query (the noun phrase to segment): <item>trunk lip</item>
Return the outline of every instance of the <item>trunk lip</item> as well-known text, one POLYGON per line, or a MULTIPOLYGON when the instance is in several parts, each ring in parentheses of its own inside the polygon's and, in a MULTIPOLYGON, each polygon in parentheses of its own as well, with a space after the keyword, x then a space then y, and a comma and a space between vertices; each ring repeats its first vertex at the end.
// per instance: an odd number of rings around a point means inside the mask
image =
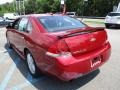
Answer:
POLYGON ((85 28, 73 29, 72 29, 68 31, 63 31, 57 32, 45 33, 47 35, 53 36, 59 38, 61 38, 67 36, 71 34, 80 33, 90 31, 98 31, 105 30, 105 28, 103 27, 83 27, 85 28))
POLYGON ((61 35, 57 35, 58 38, 60 39, 70 37, 79 35, 86 34, 98 31, 101 31, 106 30, 102 27, 98 27, 94 28, 88 28, 76 30, 72 32, 69 31, 69 33, 65 33, 61 35))
POLYGON ((98 31, 103 31, 104 30, 105 32, 105 28, 103 27, 87 27, 79 29, 75 29, 68 31, 63 31, 50 33, 43 33, 46 35, 57 40, 60 40, 61 39, 70 37, 84 34, 87 34, 98 31))

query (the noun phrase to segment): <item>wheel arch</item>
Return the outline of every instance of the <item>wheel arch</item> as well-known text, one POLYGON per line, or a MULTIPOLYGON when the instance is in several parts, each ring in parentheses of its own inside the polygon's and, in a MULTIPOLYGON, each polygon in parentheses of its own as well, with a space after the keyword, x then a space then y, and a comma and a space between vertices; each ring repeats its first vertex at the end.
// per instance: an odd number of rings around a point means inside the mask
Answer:
POLYGON ((26 59, 26 54, 28 53, 32 54, 33 58, 34 58, 34 57, 31 51, 29 50, 31 49, 25 48, 24 49, 24 56, 26 59))
POLYGON ((27 52, 30 52, 28 48, 24 48, 24 55, 25 59, 26 57, 27 52))

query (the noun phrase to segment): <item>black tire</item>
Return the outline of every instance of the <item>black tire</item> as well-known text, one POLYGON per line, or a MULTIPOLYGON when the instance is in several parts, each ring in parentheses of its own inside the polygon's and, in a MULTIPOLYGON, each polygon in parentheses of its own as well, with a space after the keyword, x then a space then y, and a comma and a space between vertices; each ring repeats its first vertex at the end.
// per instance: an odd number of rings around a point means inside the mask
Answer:
MULTIPOLYGON (((26 60, 28 69, 31 75, 35 78, 39 77, 39 71, 34 59, 32 55, 28 50, 26 53, 26 60), (28 59, 29 55, 28 57, 29 54, 32 59, 33 59, 34 71, 31 71, 30 64, 29 60, 28 59)), ((31 65, 31 67, 32 67, 32 66, 31 65)))
POLYGON ((110 27, 110 25, 106 24, 105 23, 105 27, 109 29, 110 27))
POLYGON ((116 24, 118 25, 115 25, 115 29, 120 29, 120 25, 116 24))

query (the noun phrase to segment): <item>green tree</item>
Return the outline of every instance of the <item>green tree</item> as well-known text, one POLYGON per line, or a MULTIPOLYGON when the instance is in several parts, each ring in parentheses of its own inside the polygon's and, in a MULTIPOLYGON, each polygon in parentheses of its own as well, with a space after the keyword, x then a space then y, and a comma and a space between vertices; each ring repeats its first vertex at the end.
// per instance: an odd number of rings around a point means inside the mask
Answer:
MULTIPOLYGON (((110 13, 113 9, 114 4, 115 5, 117 6, 120 1, 118 0, 88 0, 88 2, 84 2, 84 0, 66 0, 67 11, 68 11, 72 12, 70 11, 78 12, 76 13, 80 16, 82 16, 83 13, 85 17, 86 16, 106 16, 109 11, 110 13)), ((25 0, 25 10, 26 14, 38 13, 42 13, 53 12, 53 13, 61 11, 60 10, 60 0, 25 0)), ((14 8, 16 7, 13 7, 13 3, 5 3, 7 4, 0 5, 0 13, 2 14, 6 12, 14 12, 14 8)))

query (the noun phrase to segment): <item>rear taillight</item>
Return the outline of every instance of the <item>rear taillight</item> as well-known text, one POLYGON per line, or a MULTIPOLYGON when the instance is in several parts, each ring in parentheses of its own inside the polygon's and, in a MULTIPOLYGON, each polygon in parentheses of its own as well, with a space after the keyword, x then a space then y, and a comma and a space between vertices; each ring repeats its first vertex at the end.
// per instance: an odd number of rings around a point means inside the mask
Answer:
POLYGON ((67 45, 65 41, 64 40, 60 40, 58 41, 54 44, 52 44, 49 48, 47 54, 46 52, 47 55, 56 57, 60 56, 64 56, 71 55, 71 54, 67 45))

